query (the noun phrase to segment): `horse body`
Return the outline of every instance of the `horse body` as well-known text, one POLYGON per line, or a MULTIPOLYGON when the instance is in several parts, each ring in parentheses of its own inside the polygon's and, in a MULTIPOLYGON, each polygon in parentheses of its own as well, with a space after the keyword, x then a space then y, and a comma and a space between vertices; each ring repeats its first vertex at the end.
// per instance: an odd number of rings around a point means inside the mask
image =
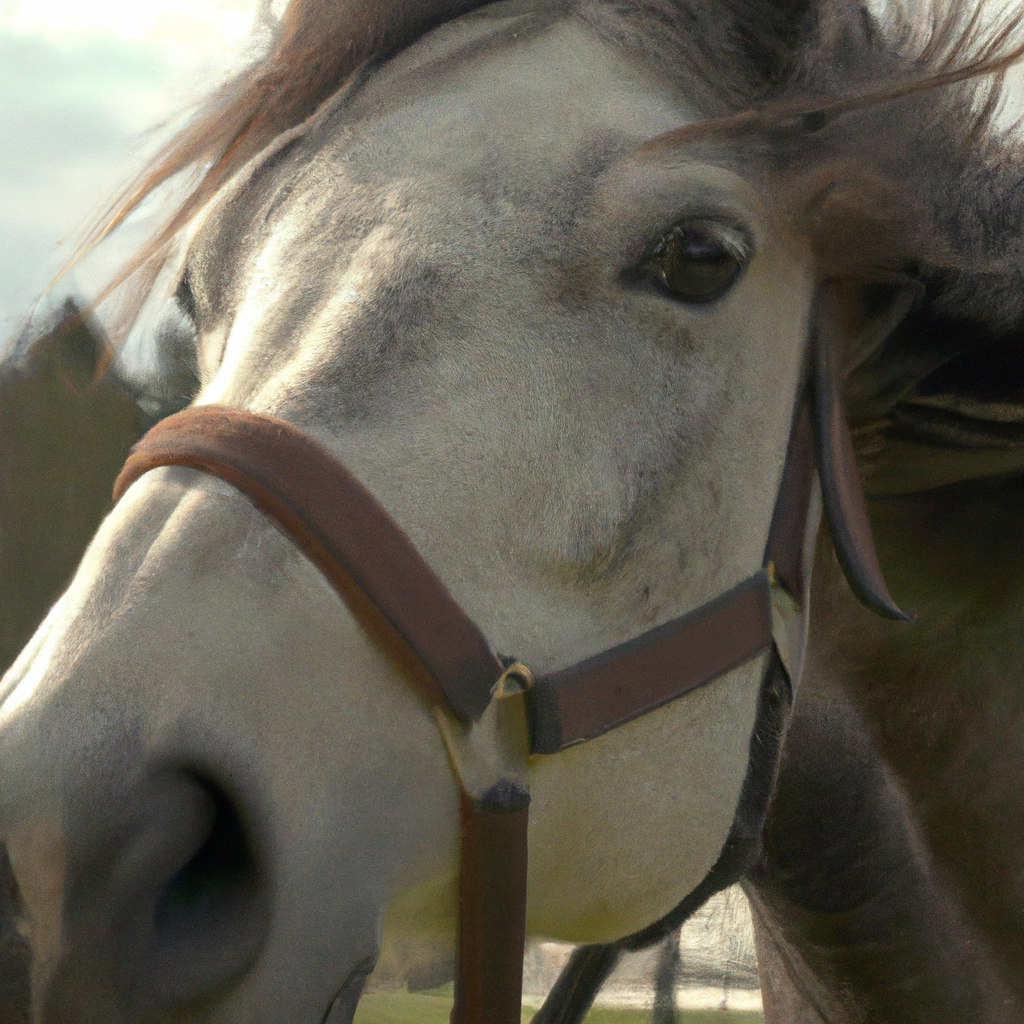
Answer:
POLYGON ((1022 801, 1020 732, 1024 711, 1021 697, 1019 483, 963 484, 874 503, 873 524, 895 593, 919 614, 913 625, 885 624, 866 614, 848 596, 824 542, 815 568, 816 621, 809 645, 805 676, 765 834, 765 851, 747 883, 761 914, 762 939, 782 990, 766 992, 766 1006, 783 1020, 886 1020, 943 1022, 1020 1021, 1024 1002, 1020 880, 1024 862, 1018 841, 1022 801))

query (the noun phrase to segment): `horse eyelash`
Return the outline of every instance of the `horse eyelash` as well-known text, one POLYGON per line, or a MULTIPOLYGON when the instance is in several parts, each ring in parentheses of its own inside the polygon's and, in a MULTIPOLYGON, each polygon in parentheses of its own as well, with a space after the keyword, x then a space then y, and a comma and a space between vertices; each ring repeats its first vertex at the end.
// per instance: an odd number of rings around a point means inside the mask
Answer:
POLYGON ((744 267, 750 262, 754 252, 754 246, 748 232, 742 227, 724 224, 718 220, 681 220, 664 232, 650 252, 649 259, 659 256, 664 250, 671 234, 678 228, 682 228, 704 232, 717 242, 744 267))

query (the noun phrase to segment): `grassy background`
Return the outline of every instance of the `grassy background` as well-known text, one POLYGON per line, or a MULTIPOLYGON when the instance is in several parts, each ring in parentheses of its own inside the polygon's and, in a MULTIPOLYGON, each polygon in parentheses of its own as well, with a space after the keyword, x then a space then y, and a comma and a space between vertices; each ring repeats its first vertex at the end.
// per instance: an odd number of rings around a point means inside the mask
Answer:
MULTIPOLYGON (((359 1001, 354 1024, 448 1024, 451 1002, 450 996, 400 993, 367 994, 359 1001)), ((757 1012, 710 1010, 678 1011, 678 1024, 763 1024, 763 1015, 757 1012)), ((649 1024, 651 1011, 640 1009, 623 1009, 598 1006, 592 1009, 586 1019, 587 1024, 649 1024)), ((524 1007, 523 1021, 528 1022, 536 1007, 524 1007)))

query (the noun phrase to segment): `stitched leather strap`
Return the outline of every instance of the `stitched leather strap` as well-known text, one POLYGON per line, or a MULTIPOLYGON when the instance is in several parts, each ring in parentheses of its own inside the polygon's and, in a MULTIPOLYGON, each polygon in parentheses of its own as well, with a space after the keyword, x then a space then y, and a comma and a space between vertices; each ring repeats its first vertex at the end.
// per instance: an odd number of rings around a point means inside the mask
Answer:
POLYGON ((114 485, 115 502, 135 479, 157 466, 178 465, 205 470, 233 484, 282 529, 310 558, 382 643, 460 722, 477 720, 489 704, 491 689, 503 670, 476 625, 462 611, 401 529, 356 478, 313 439, 285 421, 222 407, 196 406, 161 421, 137 444, 114 485))

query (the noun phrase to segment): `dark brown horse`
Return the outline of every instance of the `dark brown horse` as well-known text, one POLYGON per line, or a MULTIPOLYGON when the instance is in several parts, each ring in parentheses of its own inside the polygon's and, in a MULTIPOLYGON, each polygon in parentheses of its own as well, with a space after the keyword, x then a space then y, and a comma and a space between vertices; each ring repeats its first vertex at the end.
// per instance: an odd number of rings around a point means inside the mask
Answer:
MULTIPOLYGON (((1005 459, 1006 475, 877 499, 873 504, 873 527, 895 595, 919 616, 912 624, 882 623, 849 599, 826 538, 822 538, 815 567, 815 622, 804 677, 758 859, 746 876, 759 933, 766 1019, 785 1021, 1015 1022, 1024 1019, 1024 850, 1018 838, 1024 823, 1024 633, 1021 629, 1024 489, 1011 470, 1020 445, 1011 410, 1020 407, 1020 341, 1010 337, 1007 344, 950 365, 924 386, 918 413, 943 408, 942 437, 931 451, 914 445, 913 458, 923 472, 975 457, 1005 459), (972 418, 987 409, 993 420, 984 426, 972 418)), ((893 429, 894 449, 908 440, 893 429)))

